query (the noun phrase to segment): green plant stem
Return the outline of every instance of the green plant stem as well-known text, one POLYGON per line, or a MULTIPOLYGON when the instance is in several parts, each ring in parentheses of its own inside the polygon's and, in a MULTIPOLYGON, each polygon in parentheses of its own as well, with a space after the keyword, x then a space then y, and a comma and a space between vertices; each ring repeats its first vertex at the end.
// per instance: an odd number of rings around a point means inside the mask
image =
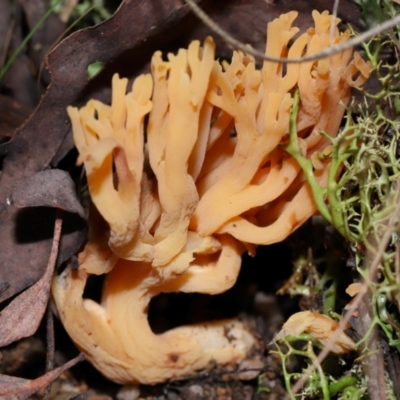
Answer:
POLYGON ((330 396, 334 396, 341 392, 348 387, 349 387, 353 386, 357 384, 357 378, 352 376, 345 376, 340 379, 336 382, 329 385, 329 392, 330 396))
POLYGON ((307 350, 307 354, 309 358, 310 359, 317 370, 319 374, 320 379, 320 383, 323 396, 323 400, 330 400, 330 394, 327 380, 323 370, 313 350, 312 341, 308 342, 307 350))
POLYGON ((306 177, 307 181, 311 188, 314 200, 319 211, 326 220, 331 223, 332 219, 328 208, 325 203, 324 198, 326 193, 326 189, 320 187, 313 173, 313 166, 311 161, 305 158, 302 154, 298 143, 297 128, 297 116, 299 107, 300 99, 299 91, 297 89, 294 95, 294 101, 290 116, 290 128, 289 132, 290 134, 289 143, 283 147, 298 163, 302 169, 306 177))
MULTIPOLYGON (((346 155, 341 157, 340 152, 340 146, 335 145, 334 148, 334 152, 332 156, 330 167, 329 166, 327 195, 330 206, 331 224, 345 237, 349 235, 345 234, 350 232, 347 226, 347 222, 343 214, 343 207, 338 196, 338 186, 336 182, 337 176, 338 176, 343 164, 343 161, 349 157, 346 155)), ((348 236, 346 239, 350 239, 348 236)))

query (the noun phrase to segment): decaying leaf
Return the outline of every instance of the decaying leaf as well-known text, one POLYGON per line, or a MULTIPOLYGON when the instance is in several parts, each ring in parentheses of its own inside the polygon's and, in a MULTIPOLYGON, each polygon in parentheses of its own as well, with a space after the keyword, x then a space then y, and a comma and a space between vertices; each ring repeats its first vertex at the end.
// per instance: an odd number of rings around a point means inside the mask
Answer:
POLYGON ((22 338, 30 336, 35 333, 43 317, 48 301, 51 281, 57 257, 58 248, 61 232, 62 219, 59 217, 56 221, 54 239, 49 261, 45 273, 40 280, 13 300, 0 314, 0 348, 22 338))
POLYGON ((81 353, 76 357, 63 365, 51 371, 39 378, 33 380, 29 380, 5 375, 0 375, 0 396, 2 400, 23 400, 28 398, 40 389, 45 387, 55 380, 60 374, 85 359, 85 356, 81 353))
POLYGON ((339 324, 328 316, 312 311, 302 311, 292 315, 283 326, 280 332, 276 335, 275 339, 278 340, 287 336, 297 336, 303 333, 308 333, 320 341, 324 346, 328 346, 331 351, 337 354, 342 354, 354 350, 355 343, 343 331, 339 332, 338 331, 339 324))
MULTIPOLYGON (((0 94, 0 141, 4 141, 6 137, 7 138, 11 138, 13 136, 16 129, 23 124, 33 110, 34 109, 21 103, 9 97, 0 94)), ((1 8, 0 13, 1 15, 1 8)))
POLYGON ((83 208, 76 196, 75 185, 67 172, 56 169, 51 170, 45 170, 37 173, 29 178, 24 178, 18 182, 12 193, 12 199, 14 204, 18 207, 35 207, 42 206, 58 208, 71 213, 75 213, 83 218, 85 217, 83 208))
POLYGON ((10 286, 8 282, 1 282, 0 285, 0 294, 7 290, 10 286))

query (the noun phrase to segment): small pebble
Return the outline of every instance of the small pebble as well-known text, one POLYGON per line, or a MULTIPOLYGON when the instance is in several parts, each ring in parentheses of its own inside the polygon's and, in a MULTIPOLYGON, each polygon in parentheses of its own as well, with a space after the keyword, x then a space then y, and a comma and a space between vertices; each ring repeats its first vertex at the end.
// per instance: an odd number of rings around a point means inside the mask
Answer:
POLYGON ((118 392, 116 396, 117 400, 136 400, 139 398, 140 394, 140 390, 138 385, 124 385, 118 392))
POLYGON ((204 393, 202 386, 198 385, 194 384, 196 385, 192 385, 189 387, 189 391, 192 395, 196 395, 202 397, 204 393))

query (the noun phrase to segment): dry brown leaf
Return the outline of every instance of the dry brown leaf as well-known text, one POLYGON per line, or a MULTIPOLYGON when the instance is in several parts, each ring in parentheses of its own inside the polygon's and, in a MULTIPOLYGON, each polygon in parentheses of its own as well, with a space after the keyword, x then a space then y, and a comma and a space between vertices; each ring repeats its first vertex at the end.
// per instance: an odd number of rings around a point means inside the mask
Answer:
POLYGON ((41 321, 46 308, 48 301, 51 281, 57 257, 59 243, 61 232, 62 218, 57 217, 55 227, 55 232, 52 249, 47 267, 45 273, 39 281, 14 299, 0 314, 0 348, 22 338, 30 336, 35 333, 41 321))
POLYGON ((3 400, 23 400, 28 398, 40 389, 45 387, 56 379, 63 372, 85 359, 85 355, 81 353, 76 357, 63 365, 34 380, 30 380, 4 375, 0 375, 0 398, 3 400))
POLYGON ((24 178, 18 181, 12 193, 12 199, 15 206, 20 207, 37 207, 42 206, 58 208, 72 213, 76 213, 83 218, 85 218, 84 210, 76 196, 75 186, 70 176, 67 172, 57 169, 49 169, 37 173, 27 178, 24 178))

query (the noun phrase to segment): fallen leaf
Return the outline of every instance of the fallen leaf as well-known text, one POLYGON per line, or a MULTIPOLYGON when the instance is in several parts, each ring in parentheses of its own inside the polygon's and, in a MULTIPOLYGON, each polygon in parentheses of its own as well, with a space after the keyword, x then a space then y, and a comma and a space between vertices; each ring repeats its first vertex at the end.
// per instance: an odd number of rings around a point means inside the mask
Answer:
POLYGON ((33 380, 29 380, 5 375, 0 375, 0 396, 2 400, 23 400, 28 398, 39 390, 45 387, 56 379, 63 372, 85 359, 85 356, 81 353, 76 357, 63 365, 47 373, 41 377, 33 380))
POLYGON ((22 338, 30 336, 35 333, 42 319, 48 303, 51 282, 57 257, 58 247, 61 234, 62 219, 60 217, 56 219, 54 232, 54 236, 52 249, 45 273, 39 281, 21 294, 11 301, 11 303, 0 312, 0 348, 22 338))
MULTIPOLYGON (((23 124, 34 109, 12 99, 11 97, 0 94, 0 137, 4 138, 0 140, 3 141, 7 138, 11 138, 14 134, 15 130, 23 124)), ((1 8, 0 13, 1 15, 1 8)))
POLYGON ((24 178, 18 182, 12 193, 12 201, 18 207, 33 207, 44 206, 57 208, 71 213, 75 213, 85 219, 84 209, 76 197, 76 192, 74 183, 67 172, 56 169, 51 170, 46 170, 39 172, 28 178, 24 178))
POLYGON ((7 290, 10 286, 8 282, 4 282, 0 283, 0 294, 7 290))

